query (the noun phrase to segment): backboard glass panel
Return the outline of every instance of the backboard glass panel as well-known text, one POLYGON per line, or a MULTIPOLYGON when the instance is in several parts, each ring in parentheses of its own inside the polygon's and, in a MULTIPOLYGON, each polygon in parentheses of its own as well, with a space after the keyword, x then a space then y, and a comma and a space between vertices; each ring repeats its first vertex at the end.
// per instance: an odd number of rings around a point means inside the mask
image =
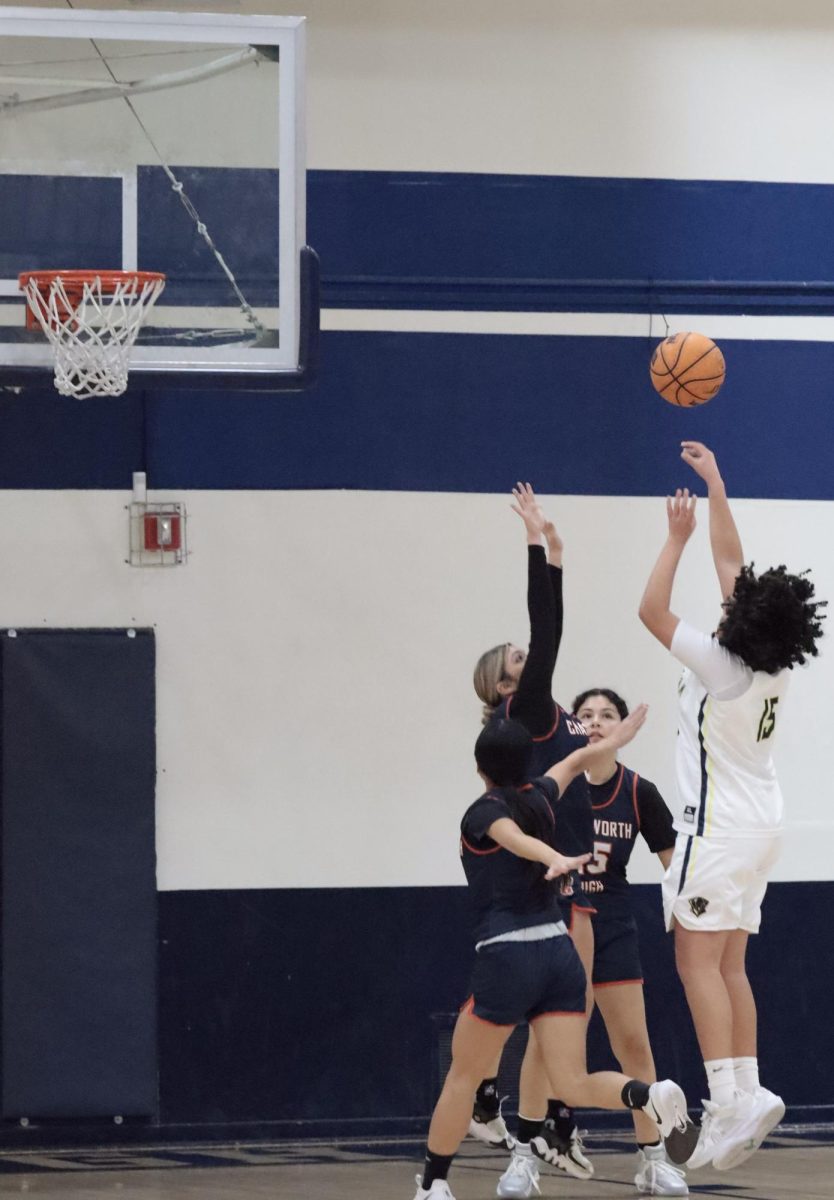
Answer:
POLYGON ((41 332, 28 330, 17 275, 27 269, 134 269, 165 272, 168 283, 131 355, 131 379, 172 384, 182 379, 264 386, 298 372, 310 312, 305 311, 301 274, 305 237, 304 18, 161 12, 0 8, 0 134, 4 148, 0 201, 0 371, 8 383, 16 371, 51 370, 51 351, 41 332))

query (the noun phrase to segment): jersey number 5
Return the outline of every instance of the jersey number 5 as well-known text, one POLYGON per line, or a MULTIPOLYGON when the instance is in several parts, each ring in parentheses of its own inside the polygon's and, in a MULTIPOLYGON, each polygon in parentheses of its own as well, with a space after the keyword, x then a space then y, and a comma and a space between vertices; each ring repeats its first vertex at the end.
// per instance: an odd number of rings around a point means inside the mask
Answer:
POLYGON ((612 851, 613 847, 611 842, 595 842, 593 849, 593 858, 582 867, 583 872, 593 875, 599 875, 604 873, 608 868, 608 861, 612 851))
POLYGON ((776 706, 778 703, 778 696, 765 700, 764 707, 758 728, 757 743, 770 738, 774 731, 776 716, 776 706))

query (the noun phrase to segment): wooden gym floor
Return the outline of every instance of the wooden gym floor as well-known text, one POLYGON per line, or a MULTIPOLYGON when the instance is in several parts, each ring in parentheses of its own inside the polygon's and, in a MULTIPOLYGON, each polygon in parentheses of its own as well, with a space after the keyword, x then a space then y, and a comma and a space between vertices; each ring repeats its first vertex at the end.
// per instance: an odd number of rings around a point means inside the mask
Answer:
MULTIPOLYGON (((421 1142, 390 1140, 187 1146, 63 1151, 0 1152, 0 1195, 41 1197, 48 1200, 334 1200, 413 1200, 422 1151, 421 1142)), ((706 1197, 732 1197, 741 1200, 830 1200, 834 1194, 834 1127, 785 1127, 743 1166, 725 1174, 708 1169, 689 1175, 691 1194, 706 1197)), ((543 1197, 570 1200, 609 1200, 638 1195, 633 1185, 634 1155, 630 1143, 602 1135, 589 1138, 586 1144, 597 1170, 594 1179, 583 1183, 549 1170, 541 1178, 543 1197)), ((492 1196, 505 1157, 466 1142, 449 1176, 456 1200, 486 1200, 492 1196)))

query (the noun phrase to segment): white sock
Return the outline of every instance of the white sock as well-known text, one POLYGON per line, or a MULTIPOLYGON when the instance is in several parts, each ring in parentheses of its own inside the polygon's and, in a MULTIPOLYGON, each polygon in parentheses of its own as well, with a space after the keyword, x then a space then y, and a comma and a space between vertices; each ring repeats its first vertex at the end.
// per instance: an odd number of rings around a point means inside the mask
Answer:
POLYGON ((758 1062, 756 1057, 739 1057, 733 1059, 735 1077, 737 1088, 746 1093, 754 1093, 759 1086, 758 1062))
POLYGON ((710 1060, 704 1062, 710 1094, 710 1100, 722 1106, 728 1105, 732 1102, 736 1086, 734 1063, 732 1058, 716 1060, 710 1060))

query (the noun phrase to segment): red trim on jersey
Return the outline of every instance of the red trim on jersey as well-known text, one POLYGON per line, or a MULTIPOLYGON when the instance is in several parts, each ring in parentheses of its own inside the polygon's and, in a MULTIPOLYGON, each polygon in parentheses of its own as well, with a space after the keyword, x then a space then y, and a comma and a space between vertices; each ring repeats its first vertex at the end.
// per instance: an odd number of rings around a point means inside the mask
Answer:
POLYGON ((610 798, 601 804, 591 806, 594 811, 598 811, 607 807, 615 800, 621 787, 624 776, 624 765, 621 764, 618 778, 610 798))
POLYGON ((638 832, 640 831, 640 818, 637 797, 637 785, 639 780, 639 776, 635 771, 632 790, 632 802, 634 810, 636 823, 638 832))
POLYGON ((644 985, 643 977, 638 979, 632 979, 616 981, 610 981, 602 983, 593 983, 592 985, 595 990, 605 988, 629 985, 644 985))
POLYGON ((493 854, 503 849, 499 844, 490 849, 483 850, 479 850, 474 847, 461 835, 460 841, 462 846, 463 846, 470 852, 478 856, 484 856, 493 854))

